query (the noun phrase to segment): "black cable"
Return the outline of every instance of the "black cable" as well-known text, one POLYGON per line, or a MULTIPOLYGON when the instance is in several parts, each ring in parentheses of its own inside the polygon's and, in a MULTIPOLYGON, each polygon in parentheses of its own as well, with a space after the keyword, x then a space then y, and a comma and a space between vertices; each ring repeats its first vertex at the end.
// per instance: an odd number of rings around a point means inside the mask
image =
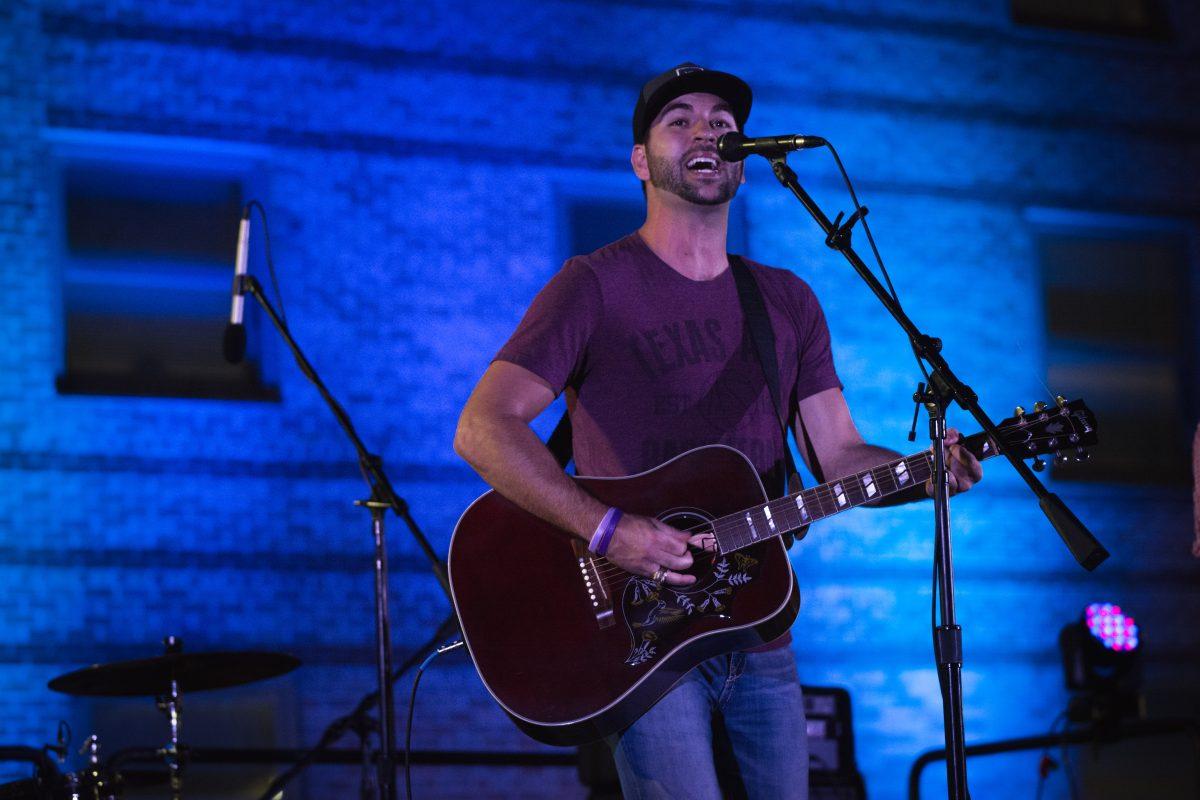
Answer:
POLYGON ((1079 791, 1073 764, 1071 760, 1069 749, 1069 743, 1065 740, 1060 743, 1060 752, 1063 762, 1063 770, 1068 783, 1069 795, 1072 800, 1079 800, 1079 791))
MULTIPOLYGON (((892 299, 898 306, 902 305, 876 244, 865 214, 859 217, 870 246, 892 299)), ((851 180, 833 144, 827 141, 825 145, 833 157, 846 185, 856 211, 863 207, 859 201, 851 180)), ((909 341, 919 368, 927 384, 930 382, 929 374, 917 351, 916 343, 909 341)))
POLYGON ((257 209, 262 220, 264 237, 264 254, 279 311, 279 315, 285 328, 288 328, 286 313, 277 277, 272 255, 268 222, 265 209, 259 201, 251 199, 243 206, 243 213, 248 216, 248 212, 257 209))
MULTIPOLYGON (((326 729, 316 745, 276 778, 260 798, 260 800, 271 800, 300 772, 308 766, 320 754, 326 751, 352 728, 356 720, 378 701, 378 689, 361 699, 356 707, 348 714, 333 721, 326 729)), ((445 636, 443 631, 439 629, 430 640, 412 653, 393 673, 390 679, 393 683, 421 659, 431 648, 435 648, 438 641, 444 640, 445 636)))
POLYGON ((411 773, 411 746, 414 715, 418 686, 426 668, 436 657, 463 644, 461 639, 452 644, 436 648, 422 663, 418 669, 414 678, 408 710, 405 734, 404 765, 406 800, 412 800, 411 773))
MULTIPOLYGON (((1048 772, 1043 772, 1042 766, 1049 757, 1049 753, 1051 744, 1047 743, 1043 748, 1038 760, 1038 781, 1035 800, 1041 800, 1045 784, 1048 777, 1048 772)), ((1060 724, 1068 722, 1068 716, 1066 710, 1058 714, 1053 721, 1048 731, 1048 735, 1053 736, 1060 724)), ((1064 725, 1064 733, 1065 733, 1067 725, 1064 725)))
MULTIPOLYGON (((865 213, 860 219, 872 251, 880 268, 892 299, 899 305, 899 298, 884 264, 869 228, 865 213)), ((856 210, 862 208, 847 172, 835 148, 829 141, 825 145, 829 150, 843 178, 856 210)))

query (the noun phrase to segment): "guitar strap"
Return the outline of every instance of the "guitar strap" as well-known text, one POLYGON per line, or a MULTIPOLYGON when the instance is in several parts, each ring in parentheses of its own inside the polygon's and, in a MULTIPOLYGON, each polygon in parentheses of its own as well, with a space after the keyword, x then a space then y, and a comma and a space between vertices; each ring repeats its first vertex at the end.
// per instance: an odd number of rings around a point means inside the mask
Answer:
MULTIPOLYGON (((768 480, 778 486, 780 493, 775 497, 782 497, 803 487, 788 445, 788 420, 781 410, 787 400, 781 397, 774 334, 759 286, 742 258, 734 254, 728 254, 729 262, 732 269, 748 331, 754 344, 776 415, 776 419, 781 421, 781 434, 784 457, 782 464, 773 468, 768 480), (783 474, 779 475, 781 465, 783 474)), ((789 549, 793 541, 791 533, 783 538, 789 549)))

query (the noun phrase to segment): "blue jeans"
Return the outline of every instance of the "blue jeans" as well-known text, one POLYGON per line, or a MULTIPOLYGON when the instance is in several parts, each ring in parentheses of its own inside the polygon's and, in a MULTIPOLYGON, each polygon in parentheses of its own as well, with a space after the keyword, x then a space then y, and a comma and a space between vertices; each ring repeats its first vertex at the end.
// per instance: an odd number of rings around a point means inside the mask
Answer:
POLYGON ((748 797, 775 800, 807 800, 808 750, 802 694, 790 646, 765 652, 729 654, 712 658, 689 672, 666 696, 629 728, 610 739, 625 800, 721 800, 713 754, 712 719, 715 712, 721 714, 748 797))

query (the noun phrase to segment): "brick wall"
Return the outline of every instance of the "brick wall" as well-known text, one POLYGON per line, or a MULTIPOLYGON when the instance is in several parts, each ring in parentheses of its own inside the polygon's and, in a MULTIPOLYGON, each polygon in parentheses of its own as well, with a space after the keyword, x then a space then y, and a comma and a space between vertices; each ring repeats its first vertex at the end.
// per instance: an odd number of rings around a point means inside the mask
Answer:
MULTIPOLYGON (((1002 3, 754 3, 600 2, 395 4, 16 0, 1 6, 0 171, 0 655, 0 742, 36 744, 52 736, 57 718, 71 719, 80 738, 120 713, 44 690, 46 679, 83 663, 152 655, 167 632, 182 636, 190 649, 257 647, 293 651, 306 661, 300 673, 223 699, 196 696, 195 743, 222 740, 222 716, 268 705, 262 745, 303 746, 372 686, 370 541, 353 454, 313 390, 279 347, 267 348, 284 395, 280 404, 57 396, 53 381, 62 361, 52 144, 63 131, 101 142, 131 134, 257 147, 280 278, 294 332, 442 553, 459 512, 482 487, 449 447, 456 416, 472 385, 558 260, 557 199, 626 180, 630 105, 643 79, 685 58, 740 73, 756 88, 752 132, 815 132, 835 141, 859 188, 896 284, 918 324, 947 339, 947 351, 996 417, 1043 396, 1042 312, 1030 206, 1159 217, 1194 226, 1200 212, 1195 11, 1175 8, 1180 41, 1163 45, 1014 28, 1002 3)), ((1185 489, 1056 486, 1114 555, 1095 575, 1078 570, 1007 467, 991 463, 984 486, 955 504, 960 619, 966 630, 968 739, 1040 733, 1065 702, 1054 643, 1058 628, 1090 600, 1110 596, 1130 607, 1146 630, 1152 705, 1176 712, 1198 706, 1188 668, 1198 657, 1196 566, 1187 555, 1190 508, 1185 489)), ((931 547, 927 506, 856 514, 818 526, 794 553, 807 600, 795 636, 804 681, 847 685, 856 703, 859 758, 873 797, 900 798, 912 758, 941 741, 940 714, 926 625, 931 547)), ((796 269, 823 299, 849 401, 868 439, 904 450, 915 374, 901 337, 764 167, 752 163, 745 195, 749 256, 796 269)), ((416 746, 537 750, 493 706, 465 659, 453 655, 424 679, 416 746)), ((396 650, 415 648, 449 608, 399 521, 390 522, 396 650)), ((416 779, 426 796, 507 796, 518 783, 528 796, 579 796, 572 771, 422 769, 416 779)), ((971 766, 979 796, 1006 796, 1034 786, 1035 757, 971 766)), ((829 212, 850 207, 828 158, 812 152, 792 159, 806 185, 829 212)), ((355 769, 319 769, 301 787, 309 798, 350 795, 359 780, 355 769)), ((136 733, 96 729, 114 745, 155 742, 153 712, 136 733)))

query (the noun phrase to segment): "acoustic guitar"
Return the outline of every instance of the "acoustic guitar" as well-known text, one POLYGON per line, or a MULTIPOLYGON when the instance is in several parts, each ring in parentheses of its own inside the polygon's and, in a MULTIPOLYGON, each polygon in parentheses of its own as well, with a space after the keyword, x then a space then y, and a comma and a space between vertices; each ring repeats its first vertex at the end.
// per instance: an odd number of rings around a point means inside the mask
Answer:
MULTIPOLYGON (((781 538, 787 532, 802 536, 811 523, 924 483, 934 473, 931 451, 914 454, 771 501, 750 461, 737 450, 717 444, 688 451, 646 472, 621 478, 574 477, 581 486, 604 503, 628 512, 654 517, 681 530, 703 534, 708 546, 694 553, 695 584, 675 588, 626 571, 588 551, 585 542, 527 512, 493 490, 482 495, 462 513, 452 537, 448 562, 453 599, 468 649, 485 687, 514 722, 532 738, 555 745, 575 745, 621 731, 644 713, 690 669, 711 656, 766 644, 786 632, 800 606, 799 589, 781 538)), ((1096 421, 1083 402, 1058 399, 1054 407, 1039 403, 1030 414, 1020 412, 997 426, 1004 445, 1032 457, 1056 452, 1058 460, 1081 459, 1096 441, 1096 421)), ((960 441, 981 460, 997 454, 995 444, 982 432, 960 441)))

